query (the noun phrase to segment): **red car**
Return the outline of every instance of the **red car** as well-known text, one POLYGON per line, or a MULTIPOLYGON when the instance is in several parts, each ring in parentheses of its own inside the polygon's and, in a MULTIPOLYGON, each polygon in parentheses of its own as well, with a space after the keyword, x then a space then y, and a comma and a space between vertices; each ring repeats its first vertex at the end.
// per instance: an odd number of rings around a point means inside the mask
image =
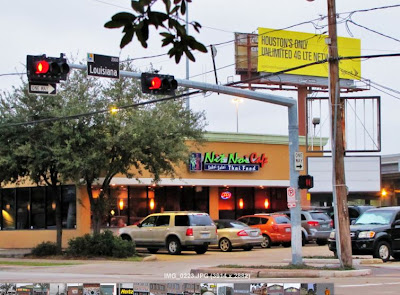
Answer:
POLYGON ((252 227, 260 229, 264 239, 260 246, 263 248, 267 248, 271 247, 271 244, 281 244, 285 247, 290 247, 291 243, 291 226, 290 221, 285 214, 277 214, 259 213, 261 214, 248 215, 238 218, 238 220, 252 227))

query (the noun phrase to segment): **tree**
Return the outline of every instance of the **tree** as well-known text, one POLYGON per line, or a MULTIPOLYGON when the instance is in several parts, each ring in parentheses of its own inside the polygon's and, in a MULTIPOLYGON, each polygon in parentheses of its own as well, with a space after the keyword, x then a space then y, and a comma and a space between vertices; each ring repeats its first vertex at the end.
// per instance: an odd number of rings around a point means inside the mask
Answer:
MULTIPOLYGON (((186 25, 181 23, 182 17, 187 13, 187 4, 193 1, 189 0, 174 0, 172 5, 172 0, 162 0, 165 8, 163 12, 153 10, 154 3, 161 1, 153 0, 139 0, 130 2, 134 13, 123 12, 115 14, 104 26, 111 29, 124 27, 123 31, 124 35, 121 40, 120 47, 122 48, 131 42, 135 35, 144 48, 148 46, 147 41, 149 37, 150 26, 154 26, 157 31, 160 27, 164 29, 159 34, 163 37, 162 42, 162 46, 172 46, 168 53, 172 58, 174 55, 177 64, 184 52, 190 60, 195 61, 194 57, 190 50, 197 50, 201 52, 207 52, 206 47, 192 36, 186 33, 186 25)), ((198 32, 201 26, 198 22, 191 22, 192 27, 198 32)))
MULTIPOLYGON (((109 108, 113 106, 121 109, 114 113, 108 112, 69 121, 61 126, 60 133, 65 134, 69 132, 73 133, 66 142, 66 147, 59 151, 59 158, 61 162, 64 178, 73 178, 78 182, 85 185, 91 205, 94 233, 99 233, 102 219, 108 214, 112 200, 108 194, 111 182, 115 175, 119 174, 129 177, 138 177, 144 169, 149 171, 153 176, 156 183, 159 179, 161 174, 175 175, 174 165, 188 158, 188 149, 184 140, 201 141, 204 124, 202 114, 195 114, 185 108, 181 102, 170 101, 139 108, 122 109, 121 107, 145 100, 152 96, 144 96, 140 90, 140 82, 136 80, 125 78, 102 85, 101 92, 94 91, 89 87, 81 87, 88 84, 89 79, 82 73, 74 73, 64 90, 68 94, 76 94, 68 100, 65 115, 69 115, 73 108, 79 106, 82 112, 95 112, 109 108), (93 187, 96 183, 100 185, 100 192, 98 196, 94 196, 93 187), (136 169, 138 175, 134 175, 132 168, 136 169)), ((132 70, 131 65, 124 65, 123 70, 132 70)))
POLYGON ((61 182, 59 164, 56 160, 53 147, 62 145, 63 141, 63 137, 57 135, 57 129, 53 128, 60 123, 46 122, 38 124, 20 124, 18 123, 35 121, 59 116, 60 112, 63 108, 63 100, 59 95, 47 97, 29 94, 27 84, 23 83, 19 88, 15 88, 10 92, 1 94, 1 101, 0 118, 1 122, 0 143, 0 154, 1 180, 5 182, 18 183, 23 181, 27 178, 39 185, 46 185, 51 188, 56 206, 56 217, 57 239, 58 252, 61 252, 62 240, 62 217, 59 188, 61 182))

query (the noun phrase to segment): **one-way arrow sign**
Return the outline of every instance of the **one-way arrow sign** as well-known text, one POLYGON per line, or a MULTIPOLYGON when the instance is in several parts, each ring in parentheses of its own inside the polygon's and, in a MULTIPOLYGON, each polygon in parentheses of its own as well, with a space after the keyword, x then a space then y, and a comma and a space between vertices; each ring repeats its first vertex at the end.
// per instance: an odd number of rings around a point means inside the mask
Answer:
POLYGON ((295 152, 295 170, 298 171, 302 171, 303 169, 303 153, 301 152, 295 152))
POLYGON ((29 93, 33 94, 50 95, 55 95, 56 93, 56 83, 45 83, 29 82, 29 93))

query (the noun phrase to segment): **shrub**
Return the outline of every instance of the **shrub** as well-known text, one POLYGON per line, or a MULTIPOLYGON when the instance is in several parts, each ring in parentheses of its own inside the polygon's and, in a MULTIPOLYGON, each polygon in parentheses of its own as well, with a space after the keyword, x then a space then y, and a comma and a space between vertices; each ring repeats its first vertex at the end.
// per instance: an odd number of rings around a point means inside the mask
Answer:
POLYGON ((132 242, 123 240, 119 237, 114 236, 111 231, 106 230, 103 233, 91 235, 89 234, 69 240, 68 245, 67 254, 72 256, 95 257, 112 257, 123 258, 127 257, 132 256, 136 253, 134 244, 132 242))
POLYGON ((58 254, 57 249, 57 244, 49 241, 45 242, 42 242, 32 249, 31 254, 37 256, 49 256, 56 255, 58 254))

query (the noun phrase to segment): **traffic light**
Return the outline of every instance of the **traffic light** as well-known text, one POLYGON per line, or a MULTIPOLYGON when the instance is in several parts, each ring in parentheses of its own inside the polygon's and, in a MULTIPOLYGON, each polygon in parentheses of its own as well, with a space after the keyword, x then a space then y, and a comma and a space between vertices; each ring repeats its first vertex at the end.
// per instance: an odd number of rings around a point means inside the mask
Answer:
POLYGON ((175 91, 177 88, 178 84, 173 75, 164 75, 152 73, 142 73, 141 78, 141 85, 143 93, 149 93, 157 95, 174 95, 175 91))
POLYGON ((301 189, 309 189, 313 188, 313 176, 309 175, 300 175, 298 179, 298 188, 301 189))
POLYGON ((70 70, 69 66, 63 54, 60 54, 60 57, 46 57, 46 55, 41 55, 37 56, 27 55, 27 71, 28 81, 31 82, 57 83, 61 80, 66 80, 68 74, 70 70))

